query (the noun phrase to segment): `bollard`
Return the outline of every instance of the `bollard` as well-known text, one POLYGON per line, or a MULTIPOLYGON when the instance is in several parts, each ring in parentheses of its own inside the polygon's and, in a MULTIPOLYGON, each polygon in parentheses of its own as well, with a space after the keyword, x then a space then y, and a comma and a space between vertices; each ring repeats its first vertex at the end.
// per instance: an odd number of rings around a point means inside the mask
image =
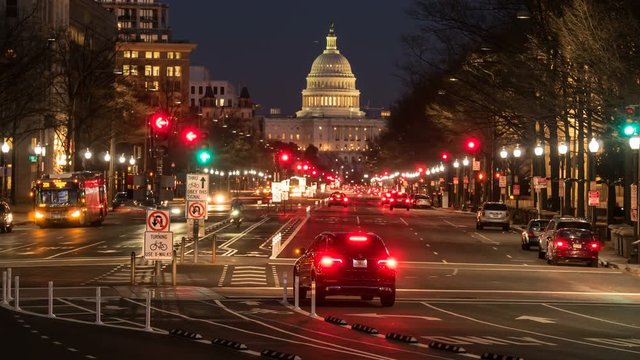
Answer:
POLYGON ((132 286, 135 285, 135 252, 131 252, 131 263, 130 265, 131 269, 130 278, 130 283, 132 286))
POLYGON ((161 278, 161 270, 160 261, 156 260, 155 263, 155 282, 156 286, 160 286, 161 278))
POLYGON ((180 262, 182 263, 184 262, 185 250, 186 241, 186 237, 183 236, 181 239, 181 249, 180 262))
POLYGON ((101 320, 101 288, 98 286, 96 289, 96 324, 100 324, 99 325, 103 324, 101 320))
POLYGON ((283 283, 283 296, 281 304, 286 305, 288 304, 287 295, 287 288, 288 276, 287 272, 284 272, 282 281, 283 283))
POLYGON ((214 233, 212 236, 212 264, 216 262, 216 236, 214 233))
POLYGON ((7 292, 7 272, 5 271, 3 271, 3 275, 2 294, 3 301, 1 302, 5 305, 9 304, 8 303, 7 292))
POLYGON ((314 279, 311 284, 311 309, 310 316, 313 317, 317 317, 316 310, 316 283, 314 279))
POLYGON ((48 284, 48 316, 51 317, 55 317, 55 315, 53 313, 53 281, 49 281, 48 284))
POLYGON ((15 288, 15 292, 14 307, 16 311, 21 311, 21 309, 19 305, 19 276, 15 276, 15 280, 14 284, 15 288))
POLYGON ((13 300, 11 293, 12 293, 11 288, 12 290, 12 268, 7 268, 8 279, 7 288, 7 300, 9 301, 13 300))
POLYGON ((150 325, 151 323, 151 294, 150 290, 147 290, 146 297, 146 304, 145 325, 145 330, 148 331, 153 331, 150 325))
POLYGON ((173 253, 172 264, 172 286, 176 286, 177 267, 176 262, 176 252, 174 249, 173 253))
POLYGON ((294 305, 295 309, 299 309, 299 296, 300 298, 299 291, 299 276, 296 275, 294 278, 294 305))

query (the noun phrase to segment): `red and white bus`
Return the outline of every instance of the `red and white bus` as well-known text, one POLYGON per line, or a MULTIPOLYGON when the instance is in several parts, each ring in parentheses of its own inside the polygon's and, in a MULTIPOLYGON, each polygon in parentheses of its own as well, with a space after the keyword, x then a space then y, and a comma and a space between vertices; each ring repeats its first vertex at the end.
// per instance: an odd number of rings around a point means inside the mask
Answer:
POLYGON ((107 216, 107 193, 106 182, 102 172, 86 172, 76 172, 44 175, 36 181, 34 189, 34 219, 36 224, 42 228, 57 223, 72 225, 100 225, 107 216))

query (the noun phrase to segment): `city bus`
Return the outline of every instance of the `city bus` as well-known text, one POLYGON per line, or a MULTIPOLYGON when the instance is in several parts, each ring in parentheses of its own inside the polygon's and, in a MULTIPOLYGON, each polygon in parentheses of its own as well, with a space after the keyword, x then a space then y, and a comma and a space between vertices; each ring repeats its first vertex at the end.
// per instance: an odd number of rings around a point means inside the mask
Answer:
POLYGON ((35 224, 43 228, 53 224, 77 225, 81 226, 92 225, 101 225, 107 214, 107 193, 105 177, 101 172, 92 172, 84 171, 58 174, 45 174, 35 182, 34 191, 34 218, 35 224))

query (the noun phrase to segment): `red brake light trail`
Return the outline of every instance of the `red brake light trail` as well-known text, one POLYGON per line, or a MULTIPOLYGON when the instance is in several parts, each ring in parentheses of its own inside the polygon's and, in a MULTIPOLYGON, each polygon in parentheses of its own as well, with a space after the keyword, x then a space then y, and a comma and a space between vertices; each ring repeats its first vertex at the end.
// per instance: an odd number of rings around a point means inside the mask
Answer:
POLYGON ((385 266, 390 269, 396 269, 398 264, 396 260, 392 258, 387 258, 389 259, 383 259, 378 261, 378 265, 385 266))
POLYGON ((350 236, 349 239, 351 241, 367 241, 368 238, 365 236, 350 236))

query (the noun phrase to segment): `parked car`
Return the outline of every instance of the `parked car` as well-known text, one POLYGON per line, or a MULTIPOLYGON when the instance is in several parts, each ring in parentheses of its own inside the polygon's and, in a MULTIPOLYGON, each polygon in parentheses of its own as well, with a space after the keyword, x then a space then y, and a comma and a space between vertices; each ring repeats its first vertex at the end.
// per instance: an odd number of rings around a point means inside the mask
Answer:
POLYGON ((396 193, 390 200, 389 207, 390 211, 397 207, 398 208, 405 208, 408 212, 412 206, 410 196, 406 193, 396 193))
POLYGON ((484 202, 478 210, 477 213, 476 229, 482 229, 486 226, 492 226, 501 227, 507 232, 510 228, 510 216, 506 204, 499 202, 484 202))
POLYGON ((301 255, 294 264, 293 275, 299 277, 299 297, 304 300, 313 280, 316 284, 316 299, 318 303, 323 303, 327 295, 351 295, 360 296, 362 300, 370 300, 379 295, 382 306, 392 306, 395 302, 397 261, 391 257, 385 244, 379 236, 373 233, 329 232, 321 232, 313 241, 308 249, 296 249, 301 255))
POLYGON ((328 202, 328 206, 336 205, 340 206, 347 207, 349 203, 349 198, 342 192, 333 192, 330 196, 328 202))
POLYGON ((521 235, 522 244, 521 246, 523 250, 529 250, 532 246, 535 247, 540 248, 540 235, 544 230, 547 226, 551 219, 531 219, 523 231, 521 235))
POLYGON ((575 261, 586 262, 588 266, 594 267, 598 267, 598 256, 601 245, 591 230, 574 228, 563 228, 555 231, 552 237, 548 242, 547 247, 547 262, 550 264, 557 264, 560 262, 566 262, 575 261))
POLYGON ((11 232, 13 227, 13 214, 10 207, 8 203, 4 201, 0 201, 0 232, 11 232))
POLYGON ((129 200, 126 192, 117 192, 114 196, 112 200, 112 208, 115 209, 118 207, 125 205, 128 200, 129 200))
POLYGON ((432 206, 432 202, 430 197, 426 195, 422 194, 417 194, 412 196, 412 207, 417 208, 431 208, 432 206))
POLYGON ((548 242, 553 238, 556 231, 562 229, 568 228, 583 229, 592 231, 593 230, 590 222, 585 219, 581 218, 569 217, 557 217, 552 219, 551 219, 547 226, 543 232, 540 236, 540 245, 538 255, 539 259, 545 259, 547 254, 548 248, 548 242))

